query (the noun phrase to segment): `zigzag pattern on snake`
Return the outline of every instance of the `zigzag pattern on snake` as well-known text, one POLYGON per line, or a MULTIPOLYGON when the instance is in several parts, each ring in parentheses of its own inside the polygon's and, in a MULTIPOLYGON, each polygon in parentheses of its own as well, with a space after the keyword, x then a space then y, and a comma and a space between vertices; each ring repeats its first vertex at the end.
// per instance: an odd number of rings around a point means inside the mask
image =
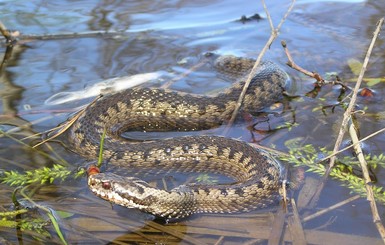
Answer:
MULTIPOLYGON (((184 172, 206 172, 221 173, 234 178, 235 182, 231 184, 208 185, 188 184, 169 190, 156 189, 137 177, 124 177, 109 172, 90 175, 88 179, 89 188, 96 195, 111 202, 130 208, 136 208, 160 217, 169 218, 181 218, 196 213, 208 212, 215 213, 228 213, 249 211, 259 207, 264 207, 275 202, 280 187, 281 165, 266 152, 256 149, 244 142, 217 136, 191 136, 144 142, 132 142, 122 138, 121 133, 128 131, 191 131, 207 129, 220 126, 230 118, 245 81, 245 75, 249 72, 255 61, 251 59, 239 58, 232 56, 220 56, 213 64, 218 70, 233 74, 236 72, 239 78, 238 82, 224 92, 214 97, 197 95, 156 88, 134 88, 102 97, 86 109, 68 130, 68 137, 72 150, 88 159, 97 159, 101 135, 106 128, 106 136, 104 140, 104 158, 119 168, 129 168, 133 166, 141 168, 158 168, 184 172)), ((288 75, 272 62, 262 62, 247 91, 241 110, 245 112, 256 112, 282 99, 282 95, 288 75)))

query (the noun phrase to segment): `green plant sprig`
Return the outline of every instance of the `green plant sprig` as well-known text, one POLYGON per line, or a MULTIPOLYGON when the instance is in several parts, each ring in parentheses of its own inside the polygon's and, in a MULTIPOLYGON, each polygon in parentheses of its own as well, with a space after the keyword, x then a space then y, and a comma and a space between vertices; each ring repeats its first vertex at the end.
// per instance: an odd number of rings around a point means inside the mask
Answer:
MULTIPOLYGON (((306 166, 308 172, 312 172, 322 176, 326 172, 326 167, 318 161, 320 158, 320 154, 325 155, 330 155, 331 151, 326 150, 326 148, 321 148, 317 149, 312 145, 309 144, 301 146, 299 137, 285 142, 286 147, 290 150, 287 156, 280 156, 280 160, 288 162, 296 167, 301 166, 306 166)), ((345 156, 338 159, 339 164, 334 167, 330 173, 331 177, 342 182, 342 185, 347 187, 353 192, 366 197, 366 187, 363 179, 353 174, 352 171, 353 167, 360 167, 359 162, 353 157, 345 156)), ((372 155, 368 154, 365 157, 370 167, 374 169, 378 167, 385 167, 385 157, 383 154, 377 155, 372 155)), ((374 185, 372 186, 375 198, 380 202, 385 204, 385 193, 382 187, 374 185)))
POLYGON ((30 170, 21 173, 13 170, 9 171, 2 171, 0 178, 0 182, 12 186, 23 186, 31 184, 43 184, 52 183, 56 180, 64 181, 68 178, 78 178, 84 176, 85 172, 84 168, 75 169, 58 164, 54 164, 51 168, 47 167, 43 167, 38 169, 30 170))
POLYGON ((64 180, 71 175, 72 175, 73 171, 69 170, 70 169, 59 164, 54 164, 52 168, 45 167, 37 169, 25 171, 24 173, 20 173, 16 171, 10 170, 12 171, 4 171, 0 179, 4 183, 13 186, 22 186, 34 183, 41 183, 39 184, 52 183, 56 179, 64 180))

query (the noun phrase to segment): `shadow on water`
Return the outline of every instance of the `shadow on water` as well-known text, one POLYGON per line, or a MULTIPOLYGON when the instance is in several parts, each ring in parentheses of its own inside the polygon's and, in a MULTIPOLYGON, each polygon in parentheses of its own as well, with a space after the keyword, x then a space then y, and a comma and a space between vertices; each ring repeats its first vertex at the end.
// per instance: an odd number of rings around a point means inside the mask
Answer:
MULTIPOLYGON (((261 5, 257 2, 252 6, 248 2, 222 1, 181 1, 110 1, 55 2, 37 1, 33 3, 6 1, 0 4, 0 20, 9 28, 27 35, 58 34, 60 38, 37 39, 32 35, 15 46, 0 76, 1 130, 13 137, 20 139, 52 128, 65 120, 73 109, 85 103, 76 101, 58 106, 45 105, 44 101, 55 93, 81 90, 99 81, 113 77, 161 71, 178 78, 169 88, 199 94, 214 93, 229 85, 229 81, 225 81, 213 72, 210 63, 191 69, 203 60, 206 52, 252 57, 256 57, 268 38, 271 31, 261 5), (264 18, 243 23, 236 20, 259 13, 264 18)), ((339 88, 324 86, 315 98, 303 96, 313 88, 314 81, 285 66, 287 59, 278 41, 286 40, 297 63, 307 69, 321 74, 336 73, 351 87, 356 77, 349 64, 350 59, 363 60, 375 26, 385 11, 385 4, 381 1, 298 1, 293 11, 282 27, 279 37, 264 57, 280 64, 291 77, 290 94, 300 96, 287 103, 294 113, 269 113, 248 119, 248 123, 235 123, 228 136, 271 147, 287 152, 285 142, 298 137, 301 144, 332 149, 344 110, 343 106, 329 107, 338 103, 339 88), (255 123, 250 132, 250 122, 255 123)), ((224 215, 197 215, 178 222, 164 223, 138 211, 114 206, 94 196, 88 191, 85 177, 41 185, 33 184, 26 189, 35 202, 53 210, 69 244, 128 244, 155 243, 172 244, 181 243, 204 244, 265 244, 283 231, 280 242, 292 242, 294 231, 285 225, 278 226, 280 207, 244 214, 224 215)), ((365 198, 359 198, 320 217, 301 222, 308 244, 380 244, 378 232, 373 224, 369 206, 365 198)), ((60 155, 75 169, 83 159, 66 150, 59 144, 50 144, 53 150, 35 150, 3 135, 0 139, 0 169, 22 171, 53 166, 60 155)), ((384 81, 372 84, 365 82, 375 93, 374 99, 359 98, 357 107, 366 110, 366 114, 357 116, 362 138, 380 129, 384 126, 384 81)), ((39 233, 23 226, 18 238, 13 218, 6 216, 9 226, 0 221, 1 243, 22 241, 26 244, 37 243, 37 237, 44 243, 61 243, 49 222, 43 225, 50 233, 39 233)), ((331 178, 327 183, 315 211, 299 206, 301 218, 351 197, 350 190, 331 178)), ((366 74, 366 78, 383 78, 385 70, 384 40, 381 35, 377 42, 366 74)), ((1 183, 0 198, 0 214, 13 208, 11 197, 14 188, 1 183)), ((274 21, 278 21, 286 11, 290 1, 270 0, 268 6, 274 21)), ((380 154, 384 149, 384 137, 380 135, 366 142, 370 154, 380 154)), ((383 186, 384 170, 374 170, 379 186, 383 186)), ((320 178, 312 173, 307 173, 305 183, 320 178)), ((151 84, 153 86, 163 86, 169 77, 151 84)), ((27 145, 33 145, 38 138, 23 139, 27 145)), ((33 214, 47 221, 46 214, 37 211, 33 214)), ((303 189, 292 194, 296 199, 303 189)), ((383 205, 379 204, 380 214, 384 211, 383 205)), ((1 52, 6 49, 2 41, 1 52)))

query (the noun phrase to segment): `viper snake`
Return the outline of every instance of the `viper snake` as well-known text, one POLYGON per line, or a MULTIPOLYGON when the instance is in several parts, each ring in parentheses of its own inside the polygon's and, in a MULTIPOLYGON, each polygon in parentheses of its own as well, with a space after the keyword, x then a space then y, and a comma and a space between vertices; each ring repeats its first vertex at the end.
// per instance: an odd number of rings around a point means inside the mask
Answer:
MULTIPOLYGON (((179 92, 157 88, 134 88, 104 96, 88 106, 68 130, 68 140, 73 151, 88 159, 96 159, 99 152, 101 136, 106 129, 102 156, 118 171, 92 174, 88 178, 88 186, 93 193, 106 200, 130 208, 136 208, 162 218, 182 218, 195 213, 222 213, 245 212, 276 202, 281 184, 281 165, 265 151, 256 149, 245 142, 218 136, 188 136, 157 140, 143 141, 134 141, 123 138, 122 133, 132 131, 152 132, 177 131, 192 131, 209 129, 220 126, 230 119, 248 74, 254 63, 253 59, 240 58, 232 56, 219 56, 214 62, 214 67, 222 74, 236 74, 238 81, 222 93, 212 97, 179 92), (142 169, 151 169, 180 172, 206 172, 223 174, 234 179, 233 183, 206 185, 195 183, 184 184, 170 190, 159 189, 134 176, 120 176, 118 172, 133 168, 142 169)), ((242 113, 252 113, 260 111, 273 103, 281 100, 287 78, 287 74, 274 63, 267 61, 262 62, 245 95, 241 109, 242 113)))

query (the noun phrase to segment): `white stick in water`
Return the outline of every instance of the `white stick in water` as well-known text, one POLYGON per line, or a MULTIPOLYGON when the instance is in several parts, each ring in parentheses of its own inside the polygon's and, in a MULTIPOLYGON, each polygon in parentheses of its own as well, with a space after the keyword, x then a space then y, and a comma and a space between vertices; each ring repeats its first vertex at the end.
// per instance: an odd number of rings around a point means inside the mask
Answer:
POLYGON ((156 72, 139 74, 131 76, 118 77, 104 80, 93 85, 89 86, 82 90, 70 92, 60 92, 52 96, 45 101, 45 105, 56 105, 87 98, 97 96, 101 94, 106 94, 119 91, 139 85, 152 80, 158 79, 162 76, 170 76, 170 74, 166 72, 162 71, 156 72))

